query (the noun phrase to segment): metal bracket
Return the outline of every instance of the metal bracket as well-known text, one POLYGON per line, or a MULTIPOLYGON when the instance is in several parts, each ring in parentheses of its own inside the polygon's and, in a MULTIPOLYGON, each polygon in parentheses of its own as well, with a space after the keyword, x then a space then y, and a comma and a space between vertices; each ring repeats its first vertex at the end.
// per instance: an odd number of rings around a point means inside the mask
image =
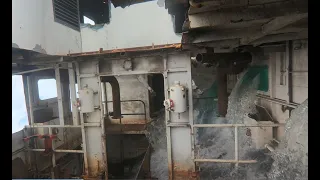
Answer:
POLYGON ((151 88, 145 80, 143 76, 141 75, 137 75, 137 77, 138 81, 142 83, 149 91, 151 94, 151 96, 154 96, 152 97, 156 96, 156 92, 151 88))

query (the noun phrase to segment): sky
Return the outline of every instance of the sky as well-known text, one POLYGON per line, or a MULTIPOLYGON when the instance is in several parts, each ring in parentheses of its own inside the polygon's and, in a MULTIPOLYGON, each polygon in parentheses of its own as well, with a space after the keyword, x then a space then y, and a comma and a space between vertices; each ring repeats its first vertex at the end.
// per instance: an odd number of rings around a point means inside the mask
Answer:
MULTIPOLYGON (((28 125, 27 111, 26 108, 25 98, 23 86, 22 77, 21 75, 16 75, 12 76, 12 133, 19 131, 26 125, 28 125)), ((48 79, 44 80, 39 80, 38 82, 39 94, 39 98, 43 100, 46 99, 52 98, 57 96, 56 85, 56 83, 54 79, 48 79)))
MULTIPOLYGON (((117 22, 120 20, 127 19, 128 23, 132 23, 128 19, 133 18, 134 13, 134 19, 139 19, 130 27, 137 30, 132 32, 126 35, 130 35, 126 38, 129 40, 138 36, 142 33, 142 29, 144 29, 143 34, 149 35, 144 38, 140 38, 140 42, 139 46, 143 46, 140 44, 151 45, 143 41, 151 37, 156 38, 152 33, 157 33, 159 29, 158 27, 153 27, 152 31, 149 26, 155 26, 148 23, 144 23, 150 21, 150 19, 161 27, 161 38, 168 39, 172 38, 178 41, 180 40, 180 37, 172 34, 173 28, 171 20, 167 21, 165 16, 168 16, 167 11, 164 7, 159 8, 159 4, 163 5, 163 0, 159 0, 157 5, 157 1, 149 2, 130 6, 123 9, 121 7, 115 8, 112 4, 111 11, 111 23, 107 26, 118 26, 118 22, 122 27, 121 21, 117 22)), ((23 86, 22 80, 22 76, 12 76, 12 133, 19 131, 26 125, 28 125, 28 121, 23 86)), ((56 83, 54 79, 49 80, 39 80, 38 84, 39 90, 39 95, 40 99, 46 99, 56 97, 56 83)), ((84 23, 86 23, 94 25, 94 22, 84 16, 84 23)), ((137 43, 137 42, 131 40, 131 43, 137 43)))
POLYGON ((24 126, 28 124, 26 107, 25 100, 24 92, 23 88, 22 77, 19 75, 14 75, 16 76, 12 76, 12 133, 16 132, 22 129, 24 126))

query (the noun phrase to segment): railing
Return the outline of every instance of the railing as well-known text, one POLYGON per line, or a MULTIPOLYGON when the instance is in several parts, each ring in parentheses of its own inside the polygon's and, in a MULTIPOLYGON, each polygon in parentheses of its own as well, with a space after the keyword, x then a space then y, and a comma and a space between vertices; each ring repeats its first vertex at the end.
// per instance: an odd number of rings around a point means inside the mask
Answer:
MULTIPOLYGON (((143 106, 144 113, 121 113, 121 117, 123 115, 144 115, 144 119, 145 117, 144 121, 145 120, 147 124, 147 119, 146 106, 144 101, 140 100, 124 100, 120 101, 121 103, 124 102, 141 102, 143 106)), ((111 103, 114 101, 107 101, 107 103, 111 103)), ((120 117, 120 121, 121 123, 121 119, 120 117)))
MULTIPOLYGON (((249 124, 195 124, 191 127, 194 128, 234 128, 235 142, 235 159, 231 160, 215 159, 194 159, 194 162, 205 162, 224 163, 234 163, 237 168, 240 162, 241 163, 246 164, 251 163, 255 163, 258 161, 254 160, 239 160, 239 155, 238 136, 238 128, 241 127, 277 127, 285 125, 283 124, 255 124, 257 125, 249 124)), ((192 135, 195 136, 195 134, 192 135)))
MULTIPOLYGON (((48 128, 49 132, 49 135, 52 135, 52 128, 79 128, 84 129, 84 127, 100 127, 100 123, 84 123, 82 127, 82 125, 33 125, 25 126, 24 132, 24 136, 28 135, 27 134, 26 129, 43 128, 48 128)), ((74 150, 60 149, 56 149, 54 141, 52 141, 52 164, 54 168, 56 165, 56 158, 55 153, 80 153, 84 154, 86 153, 86 149, 83 148, 82 150, 74 150)), ((44 149, 30 149, 29 146, 26 145, 26 150, 30 152, 43 152, 46 150, 44 149)), ((85 136, 85 135, 82 131, 81 136, 82 138, 83 139, 82 135, 83 136, 85 136)), ((81 143, 85 143, 87 142, 83 142, 81 143)), ((53 177, 54 177, 53 173, 52 176, 53 177)))

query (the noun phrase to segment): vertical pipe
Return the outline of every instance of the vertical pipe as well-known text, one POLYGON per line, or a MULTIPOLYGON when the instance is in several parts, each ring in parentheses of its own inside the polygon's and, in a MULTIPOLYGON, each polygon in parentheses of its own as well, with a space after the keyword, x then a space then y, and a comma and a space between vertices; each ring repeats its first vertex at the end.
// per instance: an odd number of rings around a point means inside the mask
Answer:
MULTIPOLYGON (((31 77, 29 76, 27 76, 27 80, 28 96, 29 111, 30 121, 30 126, 33 126, 34 125, 34 121, 33 106, 33 91, 31 77)), ((32 161, 31 153, 29 150, 28 154, 29 152, 29 158, 30 166, 32 169, 32 164, 31 160, 32 161)), ((34 154, 35 166, 36 172, 38 172, 36 162, 37 164, 36 157, 34 154)), ((33 128, 31 131, 31 134, 35 133, 34 132, 33 128)), ((27 134, 27 130, 25 130, 26 136, 27 134)), ((27 145, 27 149, 29 148, 27 145)))
POLYGON ((238 162, 235 164, 236 170, 238 168, 239 162, 238 164, 239 158, 238 143, 238 128, 236 125, 234 130, 235 138, 235 160, 238 162))
POLYGON ((105 82, 101 82, 101 95, 103 110, 103 117, 106 117, 107 113, 107 109, 106 106, 107 108, 106 101, 107 101, 106 94, 106 84, 105 82))
POLYGON ((33 107, 33 95, 32 90, 33 90, 31 81, 30 76, 27 76, 27 80, 28 92, 28 98, 29 108, 30 122, 31 127, 34 123, 33 107))
MULTIPOLYGON (((29 147, 27 142, 24 142, 24 144, 26 148, 27 152, 26 151, 27 155, 26 160, 27 160, 29 167, 29 169, 32 169, 32 164, 31 155, 31 151, 29 151, 29 147)), ((23 137, 27 137, 28 135, 27 128, 24 128, 23 131, 23 137)))
MULTIPOLYGON (((53 139, 52 144, 52 151, 53 149, 52 156, 52 168, 51 175, 52 179, 55 179, 54 169, 56 166, 56 158, 54 150, 55 150, 55 144, 53 139)), ((47 128, 49 129, 49 135, 52 135, 52 128, 51 127, 47 128)))
MULTIPOLYGON (((286 57, 288 58, 287 62, 288 61, 287 71, 288 81, 288 102, 286 103, 291 104, 289 103, 293 102, 293 93, 292 89, 293 89, 292 83, 293 83, 292 77, 292 73, 289 73, 293 71, 292 62, 293 59, 292 58, 293 53, 292 50, 292 41, 287 41, 286 46, 286 57)), ((291 114, 291 109, 289 112, 289 117, 291 114)))
POLYGON ((72 109, 73 125, 79 125, 79 114, 77 104, 76 92, 75 85, 75 75, 72 63, 68 63, 69 82, 70 86, 71 97, 72 109))
MULTIPOLYGON (((108 180, 108 165, 107 158, 106 141, 105 123, 105 117, 107 113, 106 93, 105 85, 107 85, 103 82, 101 82, 101 78, 99 78, 99 83, 101 87, 99 93, 102 101, 100 101, 100 105, 104 107, 100 113, 101 117, 100 119, 101 129, 101 138, 102 144, 101 142, 102 151, 103 163, 105 178, 105 180, 108 180), (104 100, 105 98, 105 102, 104 100)), ((99 74, 99 62, 97 65, 97 71, 99 74)))
POLYGON ((194 117, 193 112, 194 112, 193 105, 193 97, 192 84, 192 80, 191 63, 192 62, 188 63, 188 67, 187 77, 189 77, 188 84, 188 104, 189 110, 188 108, 189 114, 189 122, 190 126, 191 144, 191 158, 193 162, 193 167, 192 171, 195 172, 196 170, 196 164, 193 160, 195 159, 195 152, 194 154, 195 148, 195 135, 196 129, 193 128, 194 121, 194 117))
POLYGON ((218 108, 219 116, 221 117, 225 117, 227 113, 228 102, 227 85, 227 75, 224 71, 223 69, 218 67, 217 70, 217 76, 218 90, 217 95, 218 93, 218 108))
MULTIPOLYGON (((80 112, 81 128, 81 133, 82 139, 83 149, 85 169, 85 174, 88 175, 89 175, 88 166, 87 150, 86 143, 86 137, 84 124, 84 120, 83 113, 80 112)), ((79 89, 80 91, 81 87, 80 76, 79 63, 76 63, 76 71, 77 81, 79 89)))
MULTIPOLYGON (((168 162, 168 168, 169 180, 172 180, 173 178, 173 169, 172 160, 171 137, 171 128, 172 127, 168 126, 170 119, 170 113, 169 111, 165 111, 166 130, 167 140, 167 144, 168 162)), ((168 77, 167 60, 167 56, 166 54, 164 58, 163 56, 164 68, 164 85, 165 95, 165 99, 167 99, 169 98, 168 89, 169 88, 168 81, 168 77)))
POLYGON ((58 102, 58 107, 59 115, 60 125, 64 125, 64 117, 63 100, 62 89, 61 82, 60 69, 58 65, 55 69, 56 84, 57 88, 58 102))

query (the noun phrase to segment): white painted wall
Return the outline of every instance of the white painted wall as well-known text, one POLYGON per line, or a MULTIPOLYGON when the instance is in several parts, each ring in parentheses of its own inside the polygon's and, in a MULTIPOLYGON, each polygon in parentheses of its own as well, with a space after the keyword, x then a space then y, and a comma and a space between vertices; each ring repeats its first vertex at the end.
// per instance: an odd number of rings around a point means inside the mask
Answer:
POLYGON ((174 33, 171 18, 166 9, 158 6, 156 1, 143 3, 130 6, 123 9, 120 7, 114 8, 112 4, 111 13, 111 22, 98 29, 95 27, 85 26, 81 28, 82 46, 82 52, 96 51, 102 48, 105 50, 109 49, 128 48, 133 47, 148 46, 172 43, 181 43, 181 36, 174 33))
MULTIPOLYGON (((301 48, 292 50, 292 64, 293 68, 292 79, 292 90, 293 96, 292 98, 294 103, 301 103, 308 98, 308 39, 304 40, 299 40, 293 41, 294 46, 295 48, 295 44, 301 45, 301 48)), ((288 101, 288 84, 287 79, 281 86, 280 81, 282 75, 285 80, 288 74, 286 73, 281 73, 280 63, 282 58, 285 60, 285 64, 284 68, 286 69, 287 65, 286 54, 285 52, 279 52, 275 53, 270 53, 268 61, 269 65, 269 89, 268 93, 263 93, 266 95, 271 96, 269 97, 288 101)), ((282 112, 281 105, 274 103, 261 99, 259 103, 268 109, 272 116, 275 120, 281 123, 285 123, 289 116, 289 111, 282 112)), ((283 135, 284 131, 284 127, 279 127, 277 132, 280 139, 283 135)))
POLYGON ((24 49, 32 50, 49 54, 55 55, 72 53, 81 52, 81 39, 80 32, 74 30, 58 23, 54 22, 52 0, 12 0, 12 47, 18 47, 24 49), (41 48, 34 48, 37 46, 41 46, 41 48))
POLYGON ((299 41, 293 41, 297 44, 292 45, 295 47, 296 46, 300 46, 301 44, 301 49, 293 49, 293 60, 292 65, 293 71, 292 75, 293 83, 293 101, 297 103, 301 103, 305 101, 308 96, 308 40, 301 40, 299 41))

